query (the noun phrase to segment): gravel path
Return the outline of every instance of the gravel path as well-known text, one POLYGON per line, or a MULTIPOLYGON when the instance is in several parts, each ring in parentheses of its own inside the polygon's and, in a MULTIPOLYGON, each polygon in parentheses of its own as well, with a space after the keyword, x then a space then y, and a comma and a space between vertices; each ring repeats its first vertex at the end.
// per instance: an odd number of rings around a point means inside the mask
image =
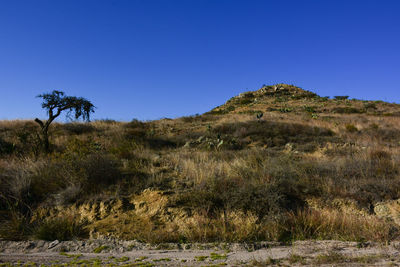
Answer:
POLYGON ((0 266, 40 265, 53 266, 101 266, 106 265, 115 266, 119 265, 128 266, 271 266, 375 266, 400 266, 400 243, 396 242, 389 245, 385 245, 369 242, 365 243, 332 241, 299 241, 289 245, 284 245, 272 242, 245 244, 163 244, 155 246, 134 241, 104 240, 89 240, 87 241, 67 241, 63 242, 27 241, 20 242, 0 241, 0 266))

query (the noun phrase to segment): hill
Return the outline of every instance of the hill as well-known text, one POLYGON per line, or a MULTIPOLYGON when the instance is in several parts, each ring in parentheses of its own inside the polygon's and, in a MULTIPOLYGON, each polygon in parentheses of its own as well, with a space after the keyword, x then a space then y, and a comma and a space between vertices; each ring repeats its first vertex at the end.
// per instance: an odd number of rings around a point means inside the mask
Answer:
POLYGON ((128 123, 106 120, 83 123, 58 123, 50 129, 51 153, 47 154, 40 150, 37 125, 30 121, 0 121, 0 237, 6 239, 24 239, 35 238, 48 240, 112 236, 123 239, 135 239, 153 243, 174 242, 287 241, 302 239, 324 239, 389 241, 399 237, 398 201, 400 197, 399 160, 400 134, 400 105, 378 101, 362 101, 340 96, 330 99, 292 85, 277 84, 231 98, 224 104, 202 115, 145 122, 134 120, 128 123))
POLYGON ((264 86, 256 91, 244 92, 237 96, 230 99, 224 104, 210 111, 209 114, 250 114, 267 111, 270 112, 277 111, 283 113, 293 112, 298 114, 306 112, 315 115, 322 114, 357 114, 380 115, 389 116, 398 115, 398 104, 391 104, 380 101, 365 101, 353 99, 349 101, 348 96, 335 96, 333 100, 328 97, 322 97, 310 91, 305 90, 295 86, 286 84, 279 84, 271 86, 264 86))

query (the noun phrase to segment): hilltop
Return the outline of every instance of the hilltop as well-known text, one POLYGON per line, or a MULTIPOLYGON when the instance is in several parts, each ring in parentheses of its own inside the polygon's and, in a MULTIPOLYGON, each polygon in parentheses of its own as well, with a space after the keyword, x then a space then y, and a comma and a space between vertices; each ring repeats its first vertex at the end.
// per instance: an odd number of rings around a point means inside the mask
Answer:
POLYGON ((210 242, 289 241, 303 239, 324 239, 389 241, 399 238, 398 203, 400 196, 399 162, 400 132, 400 105, 377 101, 354 100, 341 95, 331 99, 292 85, 277 84, 241 94, 202 115, 144 122, 136 120, 127 123, 110 120, 103 120, 86 123, 57 123, 50 128, 51 154, 41 152, 37 137, 38 126, 32 121, 0 121, 0 204, 1 216, 0 237, 6 239, 59 239, 113 237, 154 243, 171 242, 210 242))
POLYGON ((399 104, 394 104, 386 103, 382 101, 369 101, 353 99, 351 100, 346 96, 335 96, 332 100, 328 97, 322 97, 312 92, 293 85, 283 84, 277 84, 270 86, 264 86, 258 90, 241 93, 237 96, 231 98, 224 104, 211 110, 208 114, 251 114, 259 112, 270 112, 277 111, 283 113, 293 112, 298 114, 299 113, 307 112, 315 115, 319 114, 323 115, 334 114, 357 114, 380 115, 390 116, 393 115, 400 115, 398 112, 399 104))

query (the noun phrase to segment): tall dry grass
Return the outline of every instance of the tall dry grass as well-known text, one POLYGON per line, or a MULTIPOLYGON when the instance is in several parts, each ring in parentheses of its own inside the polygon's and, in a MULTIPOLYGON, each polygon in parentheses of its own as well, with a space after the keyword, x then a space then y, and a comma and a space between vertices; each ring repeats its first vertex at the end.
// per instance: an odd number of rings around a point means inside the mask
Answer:
POLYGON ((4 216, 15 226, 8 229, 20 229, 28 210, 43 205, 69 205, 87 200, 126 197, 141 193, 146 189, 160 190, 168 196, 170 208, 184 210, 189 214, 184 224, 165 224, 165 232, 157 218, 138 218, 136 223, 127 219, 126 238, 130 228, 136 237, 153 242, 172 240, 215 241, 287 240, 310 238, 331 238, 347 240, 371 239, 380 241, 393 239, 396 235, 396 225, 375 218, 372 207, 378 202, 400 198, 399 166, 400 154, 400 117, 395 114, 397 106, 378 102, 365 111, 365 102, 322 100, 318 98, 296 98, 287 97, 274 97, 235 107, 232 114, 188 116, 172 120, 117 122, 110 120, 95 121, 90 123, 54 123, 50 131, 53 153, 45 154, 37 150, 36 125, 31 121, 0 121, 0 145, 8 149, 0 149, 0 206, 4 213, 10 213, 10 206, 18 207, 12 211, 19 216, 4 216), (370 212, 369 216, 349 215, 333 208, 316 211, 306 205, 309 198, 329 199, 336 198, 351 200, 359 208, 370 212), (207 147, 204 141, 196 146, 184 147, 186 143, 200 139, 224 140, 223 145, 218 149, 207 147), (254 115, 257 110, 265 113, 259 122, 254 115), (267 112, 267 108, 274 108, 274 112, 267 112), (147 234, 152 228, 156 234, 147 234))
POLYGON ((331 240, 358 241, 373 240, 373 241, 384 242, 398 237, 398 228, 394 223, 380 219, 373 215, 363 216, 359 214, 353 214, 349 213, 345 214, 341 211, 329 209, 323 209, 318 211, 310 209, 308 210, 300 210, 287 213, 287 217, 282 225, 284 235, 291 240, 303 240, 308 239, 331 240))

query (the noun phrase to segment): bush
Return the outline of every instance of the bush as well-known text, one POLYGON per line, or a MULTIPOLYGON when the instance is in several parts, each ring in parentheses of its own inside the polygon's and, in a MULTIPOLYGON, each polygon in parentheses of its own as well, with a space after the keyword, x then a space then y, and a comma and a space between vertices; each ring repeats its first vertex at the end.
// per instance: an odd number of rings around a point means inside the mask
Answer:
POLYGON ((297 94, 291 96, 292 99, 294 100, 298 100, 306 98, 316 98, 320 97, 316 94, 312 92, 308 91, 304 91, 304 92, 297 94))
POLYGON ((29 203, 34 206, 38 202, 42 201, 52 195, 59 199, 59 203, 67 203, 72 200, 81 192, 90 194, 100 192, 106 187, 117 182, 122 177, 119 168, 119 163, 113 158, 106 154, 95 153, 81 156, 77 155, 66 158, 57 159, 34 163, 31 163, 32 166, 27 165, 27 171, 18 170, 14 175, 10 189, 15 188, 14 191, 19 193, 24 201, 29 203), (70 195, 67 197, 62 197, 67 193, 71 193, 74 192, 75 196, 70 195))
POLYGON ((95 154, 90 154, 82 158, 74 158, 64 162, 60 162, 63 166, 65 173, 57 178, 62 179, 69 176, 72 179, 68 182, 78 185, 78 184, 82 185, 82 191, 88 193, 97 193, 103 190, 107 186, 115 183, 120 180, 122 176, 120 170, 120 163, 110 155, 99 153, 93 153, 95 154))
POLYGON ((57 240, 61 241, 70 240, 78 238, 88 238, 88 232, 84 228, 84 224, 76 222, 72 219, 68 218, 58 218, 49 220, 42 223, 35 229, 34 236, 39 239, 48 241, 57 240))
MULTIPOLYGON (((203 114, 204 115, 195 114, 197 115, 185 116, 178 118, 185 123, 196 123, 205 122, 216 119, 215 117, 203 114)), ((229 106, 225 109, 228 111, 232 111, 236 108, 233 106, 229 106)))
POLYGON ((67 123, 62 125, 62 127, 66 132, 67 130, 67 134, 73 134, 78 135, 90 133, 94 132, 96 129, 95 127, 88 123, 79 123, 75 122, 73 123, 67 123))
POLYGON ((24 214, 31 211, 31 206, 34 206, 35 200, 34 202, 33 181, 33 177, 38 174, 45 164, 45 161, 34 161, 27 159, 25 160, 16 160, 10 161, 6 167, 0 171, 0 194, 2 197, 0 200, 0 206, 4 206, 5 210, 11 208, 24 214))
POLYGON ((333 109, 332 110, 333 113, 346 114, 363 113, 364 111, 357 108, 351 107, 337 107, 333 109))
POLYGON ((334 99, 337 100, 346 100, 350 97, 348 96, 334 96, 334 99))
POLYGON ((315 107, 311 106, 304 106, 303 108, 306 112, 311 113, 315 113, 316 112, 315 107))
POLYGON ((285 107, 284 107, 277 109, 279 112, 284 113, 288 113, 293 111, 293 108, 285 107))
POLYGON ((82 189, 80 184, 73 184, 69 186, 59 192, 55 195, 55 200, 57 205, 64 205, 73 203, 78 200, 79 195, 80 196, 82 189))
POLYGON ((0 239, 10 240, 17 241, 23 240, 31 234, 32 229, 27 216, 25 216, 17 211, 13 211, 5 212, 4 211, 0 213, 0 239))
POLYGON ((400 130, 393 128, 383 127, 376 124, 372 124, 366 131, 366 135, 367 134, 372 137, 386 142, 396 142, 399 140, 400 136, 400 130))
POLYGON ((318 210, 299 210, 295 212, 289 212, 281 224, 282 230, 280 237, 281 241, 286 241, 312 239, 356 241, 364 240, 383 241, 394 240, 399 234, 398 228, 394 224, 377 218, 373 216, 365 216, 353 214, 344 214, 339 211, 326 209, 319 211, 318 210))
POLYGON ((376 103, 372 102, 365 102, 364 104, 364 108, 368 110, 369 109, 371 109, 376 110, 377 108, 376 103))
POLYGON ((0 155, 5 154, 10 154, 14 151, 14 147, 15 148, 13 144, 5 141, 0 137, 0 155))
POLYGON ((243 98, 239 100, 239 104, 241 105, 245 105, 249 104, 253 102, 253 99, 251 98, 243 98))
POLYGON ((295 209, 304 204, 301 198, 303 185, 301 183, 301 179, 298 179, 299 173, 296 173, 300 166, 287 166, 283 169, 284 159, 279 163, 277 160, 265 159, 260 158, 261 155, 249 155, 248 165, 242 165, 232 166, 229 176, 222 174, 211 177, 207 177, 189 190, 185 190, 177 195, 175 200, 174 205, 189 207, 196 210, 206 210, 210 213, 209 216, 214 216, 222 211, 240 211, 245 213, 249 212, 256 216, 260 220, 266 216, 281 213, 286 210, 295 209))
POLYGON ((351 124, 346 124, 345 127, 347 131, 351 133, 358 132, 358 129, 355 125, 351 124))
POLYGON ((262 121, 250 121, 248 122, 227 123, 215 127, 215 132, 226 135, 232 136, 237 139, 238 143, 244 144, 254 142, 259 142, 268 145, 268 147, 283 146, 289 143, 303 144, 309 142, 313 142, 322 143, 332 139, 334 133, 328 129, 317 127, 312 127, 304 124, 276 122, 262 121))

